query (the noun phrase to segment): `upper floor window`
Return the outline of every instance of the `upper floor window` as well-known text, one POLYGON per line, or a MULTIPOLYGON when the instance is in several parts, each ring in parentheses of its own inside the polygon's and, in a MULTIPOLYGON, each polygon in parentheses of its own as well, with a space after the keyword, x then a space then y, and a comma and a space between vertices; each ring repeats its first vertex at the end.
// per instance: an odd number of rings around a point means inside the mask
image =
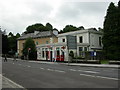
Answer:
POLYGON ((83 43, 83 36, 80 36, 79 39, 79 43, 83 43))
POLYGON ((102 44, 102 39, 103 38, 99 37, 99 46, 103 45, 102 44))
POLYGON ((62 39, 62 42, 65 42, 65 39, 62 39))

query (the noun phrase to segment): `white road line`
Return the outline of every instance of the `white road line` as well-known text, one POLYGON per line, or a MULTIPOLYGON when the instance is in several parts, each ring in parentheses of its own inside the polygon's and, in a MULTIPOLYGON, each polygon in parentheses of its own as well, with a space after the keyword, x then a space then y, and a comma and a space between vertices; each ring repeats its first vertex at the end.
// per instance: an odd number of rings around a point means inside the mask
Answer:
POLYGON ((73 71, 77 71, 78 70, 72 69, 69 70, 73 71))
POLYGON ((94 73, 98 73, 100 72, 90 71, 89 71, 77 70, 83 72, 94 73))
POLYGON ((95 77, 96 76, 84 74, 79 74, 83 76, 95 77))
POLYGON ((43 68, 39 68, 43 70, 45 69, 43 68))
POLYGON ((49 71, 55 71, 52 69, 46 69, 49 71))
POLYGON ((85 76, 94 77, 107 79, 118 80, 120 80, 118 78, 114 78, 101 76, 97 76, 84 74, 80 74, 80 75, 85 76))
POLYGON ((95 76, 101 78, 102 78, 115 80, 120 80, 117 78, 113 78, 100 76, 95 76))
POLYGON ((32 67, 28 65, 27 67, 32 67))
POLYGON ((59 72, 65 73, 65 71, 57 70, 54 71, 59 72))

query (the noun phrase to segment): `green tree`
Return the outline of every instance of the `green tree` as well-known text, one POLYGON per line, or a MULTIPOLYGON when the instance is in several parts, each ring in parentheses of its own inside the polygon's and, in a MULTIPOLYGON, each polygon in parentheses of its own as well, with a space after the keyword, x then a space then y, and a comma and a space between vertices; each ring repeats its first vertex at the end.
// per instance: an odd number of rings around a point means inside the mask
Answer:
POLYGON ((36 59, 36 46, 33 40, 31 39, 33 38, 27 38, 24 45, 23 50, 22 52, 24 56, 27 56, 27 54, 30 60, 36 59))
POLYGON ((119 5, 118 3, 118 7, 114 5, 115 4, 111 2, 107 10, 107 13, 105 18, 103 32, 104 32, 103 39, 103 50, 105 54, 104 54, 107 59, 111 59, 118 60, 120 59, 119 55, 120 57, 120 51, 119 53, 120 49, 120 46, 119 48, 120 42, 120 16, 119 5))
POLYGON ((8 44, 8 39, 7 35, 2 34, 2 54, 7 54, 9 49, 8 47, 9 43, 8 44))
POLYGON ((8 44, 9 50, 9 54, 15 54, 13 53, 17 52, 17 38, 21 37, 20 36, 20 34, 18 32, 14 37, 14 35, 11 31, 8 35, 8 44))
POLYGON ((49 23, 46 23, 45 27, 44 25, 40 23, 36 23, 36 24, 31 25, 27 27, 25 33, 24 31, 25 34, 30 33, 34 33, 34 31, 48 31, 53 30, 53 26, 49 23))
POLYGON ((53 26, 49 23, 46 23, 46 26, 47 30, 53 30, 53 26))

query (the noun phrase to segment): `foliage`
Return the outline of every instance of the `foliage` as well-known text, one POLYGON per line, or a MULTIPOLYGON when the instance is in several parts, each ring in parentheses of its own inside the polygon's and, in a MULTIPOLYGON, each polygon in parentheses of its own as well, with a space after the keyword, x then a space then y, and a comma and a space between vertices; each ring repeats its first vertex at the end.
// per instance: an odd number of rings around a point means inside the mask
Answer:
POLYGON ((107 60, 100 60, 100 63, 103 64, 109 64, 109 61, 107 60))
POLYGON ((7 35, 2 34, 2 54, 7 54, 8 52, 8 40, 7 35))
POLYGON ((62 31, 61 29, 59 33, 64 33, 74 31, 80 30, 84 30, 84 27, 82 26, 78 27, 71 25, 66 25, 65 28, 64 27, 62 31))
POLYGON ((120 54, 119 50, 120 52, 120 46, 119 48, 120 42, 120 7, 119 9, 120 5, 119 7, 120 0, 117 7, 116 5, 115 7, 114 3, 111 2, 107 10, 107 14, 105 18, 103 32, 104 32, 103 41, 103 46, 104 46, 103 48, 106 59, 109 59, 120 60, 120 54))
POLYGON ((29 58, 30 59, 32 59, 30 60, 35 59, 36 59, 36 47, 34 41, 33 42, 32 38, 27 38, 24 45, 23 50, 24 51, 22 51, 24 56, 27 56, 28 54, 29 58), (30 49, 29 50, 29 48, 30 48, 30 49))
POLYGON ((36 23, 36 24, 31 25, 27 27, 25 33, 24 31, 25 34, 29 33, 33 33, 35 31, 48 31, 53 30, 53 26, 49 23, 46 23, 45 27, 44 25, 40 23, 36 23))
POLYGON ((70 51, 69 56, 72 56, 70 57, 74 58, 74 52, 72 51, 70 51))
POLYGON ((8 35, 8 44, 9 42, 8 46, 9 50, 9 54, 15 54, 13 53, 17 52, 17 38, 21 37, 20 36, 20 34, 18 32, 14 37, 14 35, 11 31, 8 35))

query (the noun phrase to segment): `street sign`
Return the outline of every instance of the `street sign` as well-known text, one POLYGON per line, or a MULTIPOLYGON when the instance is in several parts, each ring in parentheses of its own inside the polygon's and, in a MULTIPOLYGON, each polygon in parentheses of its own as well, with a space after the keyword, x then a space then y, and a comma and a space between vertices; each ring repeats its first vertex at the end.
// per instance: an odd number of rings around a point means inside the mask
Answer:
POLYGON ((69 49, 77 49, 77 43, 76 36, 67 35, 66 37, 67 39, 67 45, 69 49))

